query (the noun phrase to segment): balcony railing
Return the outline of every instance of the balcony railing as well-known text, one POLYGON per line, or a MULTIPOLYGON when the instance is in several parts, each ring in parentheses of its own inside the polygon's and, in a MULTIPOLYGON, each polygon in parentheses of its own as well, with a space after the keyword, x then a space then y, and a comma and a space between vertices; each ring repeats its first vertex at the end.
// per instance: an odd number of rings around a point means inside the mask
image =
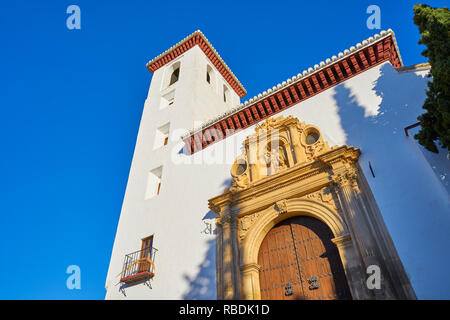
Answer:
POLYGON ((151 278, 155 275, 155 267, 154 262, 157 249, 152 247, 153 248, 147 248, 125 255, 124 263, 122 271, 120 274, 121 278, 120 281, 127 283, 134 283, 138 282, 145 281, 151 278))

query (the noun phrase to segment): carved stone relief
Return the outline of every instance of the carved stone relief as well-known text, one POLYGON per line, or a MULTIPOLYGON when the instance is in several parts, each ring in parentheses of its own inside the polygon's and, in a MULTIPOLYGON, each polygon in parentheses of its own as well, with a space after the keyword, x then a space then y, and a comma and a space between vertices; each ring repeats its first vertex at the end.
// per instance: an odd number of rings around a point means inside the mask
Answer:
MULTIPOLYGON (((231 169, 232 183, 228 192, 208 200, 210 208, 221 216, 215 220, 220 226, 217 233, 216 249, 218 259, 217 270, 217 286, 219 299, 257 299, 261 298, 259 284, 259 270, 257 260, 258 248, 257 243, 261 243, 268 228, 291 216, 306 214, 328 223, 335 238, 331 240, 337 247, 345 268, 349 286, 355 299, 379 299, 387 298, 414 299, 415 295, 403 268, 383 221, 375 200, 358 165, 359 149, 346 146, 329 147, 318 128, 301 122, 291 116, 286 117, 268 118, 245 140, 243 152, 236 160, 231 169), (385 295, 378 296, 367 290, 364 279, 364 266, 376 263, 380 265, 388 273, 384 283, 387 289, 385 295), (401 282, 402 286, 396 286, 396 282, 401 282)), ((321 285, 317 278, 311 277, 308 281, 310 290, 315 290, 321 285)), ((285 287, 288 295, 289 287, 285 287)))
POLYGON ((243 153, 238 157, 233 165, 231 170, 232 180, 230 191, 235 192, 248 188, 254 182, 279 173, 291 167, 313 161, 320 155, 331 150, 327 143, 323 140, 321 132, 317 127, 300 122, 292 116, 285 117, 281 116, 276 118, 270 118, 265 121, 255 129, 255 133, 247 138, 244 142, 243 153))

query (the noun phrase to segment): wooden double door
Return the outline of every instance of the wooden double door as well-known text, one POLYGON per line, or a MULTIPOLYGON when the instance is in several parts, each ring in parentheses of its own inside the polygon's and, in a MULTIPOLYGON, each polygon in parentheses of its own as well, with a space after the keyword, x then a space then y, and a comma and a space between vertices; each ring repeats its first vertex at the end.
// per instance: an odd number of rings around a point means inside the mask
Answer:
POLYGON ((305 300, 318 299, 323 300, 352 299, 337 247, 332 241, 333 235, 327 225, 316 219, 305 216, 298 216, 286 220, 272 228, 264 239, 259 250, 258 261, 260 268, 260 286, 262 299, 281 300, 305 300))

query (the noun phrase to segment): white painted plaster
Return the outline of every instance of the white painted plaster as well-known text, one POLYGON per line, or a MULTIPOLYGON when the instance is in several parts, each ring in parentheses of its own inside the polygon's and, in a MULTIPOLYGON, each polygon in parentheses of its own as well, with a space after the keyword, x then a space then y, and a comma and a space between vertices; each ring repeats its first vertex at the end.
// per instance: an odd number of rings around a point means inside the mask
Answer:
MULTIPOLYGON (((254 125, 193 155, 183 155, 181 134, 171 135, 168 146, 153 150, 156 129, 170 121, 171 133, 181 129, 190 130, 195 121, 205 121, 239 104, 239 98, 231 89, 232 106, 224 105, 221 90, 211 90, 211 85, 206 82, 208 59, 196 45, 176 60, 180 62, 180 79, 175 85, 174 105, 170 108, 159 109, 161 96, 167 93, 167 89, 161 90, 164 67, 154 73, 143 113, 106 282, 108 299, 215 299, 215 236, 202 232, 215 216, 208 208, 207 200, 223 192, 230 183, 230 171, 233 160, 240 152, 241 145, 247 135, 254 132, 254 125), (154 246, 159 250, 155 259, 156 273, 150 287, 140 284, 125 288, 124 293, 119 290, 119 275, 125 254, 141 249, 141 239, 154 234, 154 246), (163 165, 163 174, 160 194, 147 200, 145 196, 149 171, 163 165), (217 164, 216 154, 223 154, 223 162, 217 164)), ((319 126, 330 145, 352 145, 361 149, 360 164, 371 188, 392 238, 419 298, 450 298, 450 278, 447 274, 450 221, 448 194, 413 140, 405 136, 403 128, 415 122, 424 100, 427 79, 421 72, 398 74, 388 62, 365 72, 284 111, 278 115, 293 115, 301 121, 319 126), (368 164, 370 160, 376 176, 372 177, 368 164)), ((217 89, 225 82, 214 68, 217 89)))

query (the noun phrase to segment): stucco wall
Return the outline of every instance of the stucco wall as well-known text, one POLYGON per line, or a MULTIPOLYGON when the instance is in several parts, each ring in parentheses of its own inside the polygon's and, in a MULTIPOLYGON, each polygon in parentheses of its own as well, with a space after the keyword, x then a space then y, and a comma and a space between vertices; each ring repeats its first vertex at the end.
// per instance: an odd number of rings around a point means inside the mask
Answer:
MULTIPOLYGON (((215 216, 208 208, 207 200, 223 192, 230 182, 230 168, 246 136, 255 130, 252 126, 191 156, 183 153, 183 143, 178 140, 180 129, 188 129, 197 117, 200 103, 202 112, 209 99, 204 100, 204 86, 181 83, 181 76, 178 93, 187 102, 175 105, 169 116, 171 123, 171 141, 167 149, 156 154, 151 151, 153 129, 164 123, 162 113, 156 116, 150 102, 146 103, 142 119, 107 280, 107 298, 156 299, 215 299, 215 237, 201 232, 215 216), (159 249, 156 259, 156 275, 151 282, 151 288, 142 284, 131 286, 120 293, 117 274, 121 271, 124 254, 140 249, 141 238, 154 234, 154 246, 159 249), (164 164, 160 196, 144 201, 147 172, 160 164, 164 164)), ((339 85, 294 106, 277 115, 293 115, 302 121, 319 126, 330 146, 345 144, 359 147, 362 152, 360 163, 384 218, 386 224, 419 299, 450 298, 450 277, 445 275, 448 262, 447 247, 450 242, 450 222, 448 194, 434 171, 448 172, 448 160, 432 167, 414 140, 405 136, 403 128, 415 122, 425 98, 426 72, 397 73, 388 62, 360 74, 339 85), (375 174, 374 178, 369 168, 369 160, 375 174)), ((152 80, 149 97, 158 96, 158 89, 154 89, 161 76, 157 70, 152 80)), ((192 67, 201 63, 202 55, 190 49, 186 54, 192 52, 192 67)), ((227 108, 219 105, 219 109, 227 108)))

